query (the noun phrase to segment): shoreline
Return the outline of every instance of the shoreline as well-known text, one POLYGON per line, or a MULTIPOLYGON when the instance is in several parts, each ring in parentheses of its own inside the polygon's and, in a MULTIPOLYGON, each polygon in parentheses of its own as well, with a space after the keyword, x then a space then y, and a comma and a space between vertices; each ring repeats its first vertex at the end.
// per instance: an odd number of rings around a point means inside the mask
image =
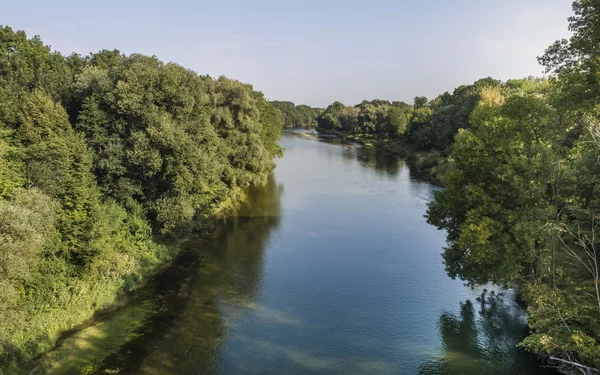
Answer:
MULTIPOLYGON (((69 319, 76 322, 68 326, 70 328, 58 330, 55 338, 48 337, 48 342, 38 344, 50 346, 22 362, 6 361, 0 369, 0 374, 5 375, 33 374, 45 373, 49 367, 43 365, 48 356, 59 351, 64 344, 78 335, 97 324, 101 324, 106 317, 128 306, 134 301, 143 297, 144 289, 176 268, 181 268, 177 264, 191 252, 185 248, 185 243, 194 237, 187 234, 183 239, 162 238, 156 235, 152 241, 157 245, 168 249, 166 258, 145 269, 142 268, 138 274, 131 276, 137 279, 132 285, 127 285, 126 279, 112 280, 107 280, 103 283, 96 283, 93 287, 97 289, 115 289, 115 285, 122 284, 110 298, 111 302, 95 301, 88 300, 87 308, 100 304, 99 308, 94 309, 86 318, 78 319, 72 315, 79 315, 75 310, 69 313, 69 319)), ((208 236, 212 236, 218 228, 219 221, 240 207, 247 198, 246 190, 239 188, 229 192, 228 197, 211 210, 210 214, 208 236)), ((55 313, 52 309, 44 315, 55 313)), ((196 265, 201 268, 201 263, 196 265)))
POLYGON ((351 134, 344 132, 333 130, 314 129, 320 135, 327 135, 350 141, 369 147, 377 148, 406 161, 412 173, 436 186, 443 186, 443 175, 447 166, 447 159, 436 152, 424 152, 416 150, 402 138, 392 139, 380 139, 376 135, 359 133, 351 134))

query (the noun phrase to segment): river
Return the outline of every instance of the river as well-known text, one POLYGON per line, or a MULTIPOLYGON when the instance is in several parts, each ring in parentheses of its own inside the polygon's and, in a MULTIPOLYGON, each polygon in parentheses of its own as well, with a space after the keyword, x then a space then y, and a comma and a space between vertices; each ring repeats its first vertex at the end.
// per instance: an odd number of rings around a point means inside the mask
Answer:
POLYGON ((402 160, 371 148, 342 145, 340 140, 310 140, 295 134, 284 134, 281 144, 286 150, 267 186, 250 190, 248 201, 238 212, 224 220, 211 238, 188 240, 182 256, 122 307, 104 315, 91 325, 69 336, 42 360, 40 368, 54 374, 92 373, 149 374, 522 374, 546 374, 535 359, 515 347, 526 332, 524 312, 514 301, 513 292, 488 286, 471 289, 446 275, 440 254, 445 244, 445 233, 427 224, 423 214, 437 187, 412 177, 409 167, 402 160))

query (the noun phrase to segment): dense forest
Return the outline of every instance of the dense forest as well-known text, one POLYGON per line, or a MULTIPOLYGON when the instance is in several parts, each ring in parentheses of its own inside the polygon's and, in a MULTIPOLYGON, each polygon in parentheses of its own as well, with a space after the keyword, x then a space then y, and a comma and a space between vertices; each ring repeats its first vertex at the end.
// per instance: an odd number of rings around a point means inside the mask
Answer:
POLYGON ((295 105, 294 103, 285 101, 271 101, 270 103, 280 111, 284 128, 313 128, 317 126, 317 117, 324 111, 319 108, 315 108, 305 105, 295 105))
POLYGON ((420 155, 419 161, 428 160, 427 167, 441 167, 438 171, 443 188, 429 205, 427 216, 430 223, 448 232, 448 245, 443 254, 448 274, 472 284, 494 283, 519 287, 528 310, 528 323, 532 330, 521 346, 549 358, 551 364, 563 367, 564 371, 590 371, 583 366, 600 368, 600 124, 598 118, 600 107, 600 2, 580 0, 573 3, 574 15, 569 18, 570 39, 557 41, 538 59, 550 76, 545 79, 530 78, 503 82, 488 77, 432 99, 416 97, 413 104, 376 100, 352 106, 334 102, 318 117, 319 130, 339 133, 364 142, 376 142, 391 149, 396 145, 420 155))
POLYGON ((45 45, 39 37, 28 38, 24 32, 0 26, 0 373, 11 373, 52 346, 60 333, 85 321, 96 311, 112 304, 119 294, 132 288, 160 265, 173 258, 179 250, 175 239, 187 233, 206 233, 215 214, 236 204, 241 198, 245 187, 264 184, 274 167, 274 157, 283 154, 278 142, 282 127, 280 112, 251 86, 223 77, 217 79, 199 75, 176 64, 166 64, 153 57, 105 50, 85 56, 75 54, 64 56, 45 45))
POLYGON ((177 255, 179 237, 210 232, 214 216, 240 202, 247 187, 265 184, 283 150, 277 143, 283 127, 319 129, 411 157, 422 168, 434 171, 442 186, 426 211, 428 222, 448 232, 448 244, 442 254, 448 274, 471 285, 493 283, 518 288, 527 307, 530 334, 519 346, 545 357, 565 371, 600 368, 600 74, 600 1, 576 0, 568 23, 572 36, 551 45, 539 59, 549 77, 506 80, 484 78, 431 99, 419 96, 410 104, 398 101, 374 100, 348 106, 336 101, 324 110, 287 102, 269 101, 251 86, 223 77, 202 76, 173 63, 163 63, 155 57, 105 50, 87 55, 64 56, 43 43, 40 38, 0 26, 0 373, 18 373, 22 366, 53 346, 61 332, 81 324, 177 255))

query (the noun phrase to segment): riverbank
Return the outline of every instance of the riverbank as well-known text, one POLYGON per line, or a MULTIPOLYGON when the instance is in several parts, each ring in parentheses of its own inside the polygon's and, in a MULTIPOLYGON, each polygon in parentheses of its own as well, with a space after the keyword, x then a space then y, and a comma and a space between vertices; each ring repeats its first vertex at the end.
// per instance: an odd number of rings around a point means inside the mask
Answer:
POLYGON ((388 153, 403 159, 407 161, 412 173, 420 178, 423 178, 436 185, 443 185, 443 176, 448 167, 447 157, 436 151, 419 151, 404 138, 381 138, 376 135, 363 133, 351 133, 333 130, 324 130, 316 128, 319 133, 332 135, 354 142, 361 144, 366 147, 373 147, 381 149, 388 153))
POLYGON ((287 149, 268 185, 247 190, 247 201, 225 220, 218 220, 213 234, 184 242, 174 263, 121 306, 68 338, 41 359, 34 375, 87 374, 209 374, 282 373, 305 374, 443 374, 450 373, 547 375, 536 360, 515 346, 526 335, 522 309, 514 303, 512 292, 492 287, 471 289, 448 277, 439 256, 446 234, 427 224, 422 214, 437 188, 412 174, 406 162, 377 148, 353 147, 335 138, 324 142, 306 140, 296 134, 282 137, 281 145, 287 149))
MULTIPOLYGON (((1 375, 18 374, 43 374, 62 375, 99 373, 111 373, 121 371, 120 363, 129 351, 131 346, 141 346, 151 340, 159 340, 165 335, 165 330, 184 307, 190 290, 199 276, 215 271, 209 266, 204 266, 211 253, 227 252, 225 244, 214 247, 209 245, 217 238, 222 238, 233 227, 237 227, 237 221, 229 218, 234 212, 238 212, 250 203, 249 193, 269 188, 259 186, 246 189, 235 189, 230 192, 228 198, 212 211, 213 224, 207 233, 200 236, 189 236, 172 244, 175 251, 171 259, 162 264, 134 289, 120 295, 112 305, 94 314, 92 318, 61 334, 52 348, 20 367, 4 372, 0 371, 1 375)), ((213 286, 209 283, 203 283, 208 289, 213 286)), ((272 185, 272 177, 266 183, 272 185)), ((244 215, 253 215, 249 212, 244 215)))
MULTIPOLYGON (((2 318, 12 321, 12 335, 1 343, 5 349, 0 358, 0 375, 15 375, 39 373, 48 373, 45 369, 52 369, 55 362, 66 362, 61 359, 77 348, 79 353, 84 347, 94 360, 104 357, 98 353, 110 353, 134 334, 143 317, 151 313, 147 306, 142 306, 141 310, 127 315, 122 319, 111 320, 111 324, 103 328, 102 317, 113 313, 137 298, 140 290, 144 289, 158 277, 174 267, 181 257, 183 239, 156 235, 144 240, 145 252, 139 256, 135 254, 121 254, 116 247, 107 253, 111 255, 104 260, 102 268, 88 271, 83 278, 65 275, 62 283, 68 287, 68 293, 59 293, 53 300, 41 305, 31 304, 31 308, 24 316, 22 311, 15 310, 7 312, 2 318), (71 343, 67 348, 61 348, 62 343, 69 339, 71 343)), ((189 225, 189 229, 208 237, 214 230, 216 222, 239 207, 246 198, 246 192, 239 187, 228 192, 227 197, 210 211, 209 216, 189 225)), ((86 373, 85 366, 78 366, 75 372, 70 366, 68 371, 55 373, 86 373)), ((67 362, 87 364, 85 356, 79 360, 67 362)), ((117 223, 121 217, 112 217, 117 223)), ((106 244, 114 248, 119 244, 106 244)))
MULTIPOLYGON (((181 304, 193 282, 195 273, 201 265, 203 259, 188 246, 179 245, 180 252, 172 261, 164 265, 135 290, 120 298, 113 306, 95 315, 92 319, 64 334, 50 351, 43 354, 26 368, 26 373, 30 375, 42 374, 63 375, 93 373, 104 367, 105 361, 123 350, 123 344, 134 342, 151 329, 156 334, 172 314, 171 311, 181 304)), ((105 372, 118 371, 118 369, 105 368, 105 372)))

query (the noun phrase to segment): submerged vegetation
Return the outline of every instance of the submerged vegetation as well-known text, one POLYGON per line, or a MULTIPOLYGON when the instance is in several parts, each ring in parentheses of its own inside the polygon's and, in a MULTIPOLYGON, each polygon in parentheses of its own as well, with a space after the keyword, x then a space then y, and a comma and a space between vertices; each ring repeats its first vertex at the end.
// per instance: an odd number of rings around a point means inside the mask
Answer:
POLYGON ((112 304, 120 293, 128 290, 177 253, 175 235, 206 232, 216 211, 233 204, 243 188, 264 184, 282 150, 278 144, 282 125, 279 111, 249 85, 222 77, 217 79, 199 75, 176 64, 165 64, 156 58, 136 54, 126 56, 117 51, 102 51, 85 56, 73 54, 67 57, 53 51, 37 37, 28 39, 24 32, 0 26, 0 373, 14 373, 27 362, 52 346, 60 333, 85 321, 96 311, 112 304))

